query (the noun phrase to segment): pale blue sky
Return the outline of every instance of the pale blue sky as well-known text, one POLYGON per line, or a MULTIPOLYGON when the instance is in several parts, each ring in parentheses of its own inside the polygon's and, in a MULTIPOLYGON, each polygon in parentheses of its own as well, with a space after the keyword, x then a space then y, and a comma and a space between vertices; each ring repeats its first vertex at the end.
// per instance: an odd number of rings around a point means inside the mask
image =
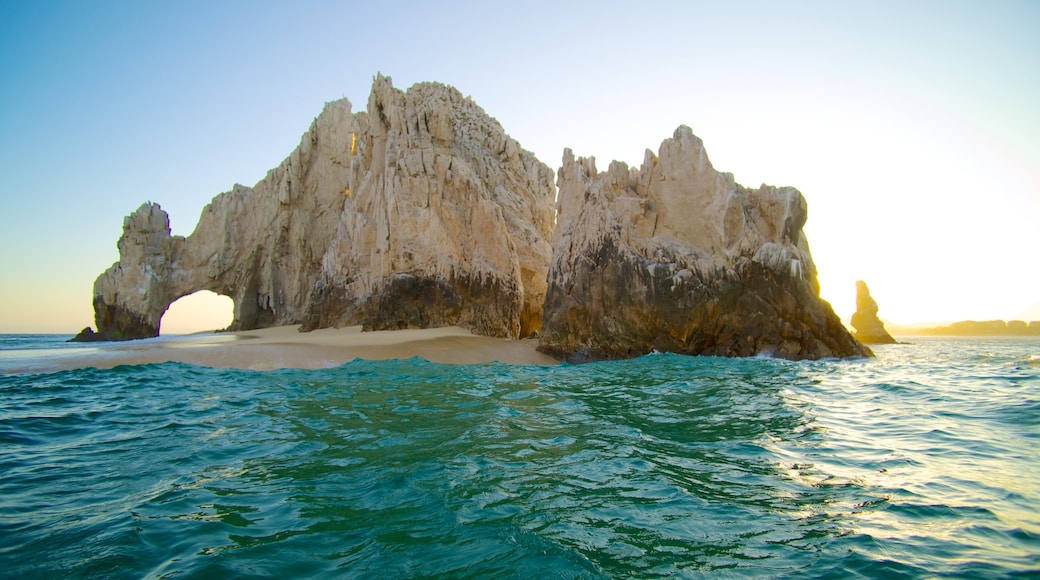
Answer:
POLYGON ((189 234, 206 202, 236 182, 252 185, 290 153, 324 102, 345 96, 362 111, 375 73, 389 74, 400 89, 427 79, 452 84, 470 96, 526 148, 555 169, 564 147, 596 157, 602 169, 615 157, 634 164, 683 123, 703 139, 716 168, 734 173, 738 183, 796 185, 809 201, 807 230, 825 296, 845 318, 854 307, 854 280, 867 279, 887 321, 906 322, 1040 316, 1040 62, 1040 2, 543 2, 535 3, 163 2, 28 2, 0 0, 0 244, 0 331, 74 331, 92 323, 91 290, 94 278, 116 260, 122 218, 148 199, 168 210, 175 233, 189 234))

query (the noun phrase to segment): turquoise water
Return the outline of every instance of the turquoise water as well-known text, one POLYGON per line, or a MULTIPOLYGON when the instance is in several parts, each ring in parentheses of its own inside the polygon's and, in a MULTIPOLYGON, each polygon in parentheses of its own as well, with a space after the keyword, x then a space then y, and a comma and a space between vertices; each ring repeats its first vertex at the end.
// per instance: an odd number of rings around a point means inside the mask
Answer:
MULTIPOLYGON (((0 376, 0 577, 223 578, 299 577, 598 578, 660 577, 963 578, 1040 575, 1040 341, 1033 339, 920 339, 911 344, 879 347, 877 360, 802 362, 661 355, 576 366, 443 365, 417 360, 350 363, 326 370, 239 371, 166 364, 0 376)), ((29 337, 6 343, 10 360, 23 360, 48 339, 29 337)), ((63 349, 56 339, 38 350, 63 349)))

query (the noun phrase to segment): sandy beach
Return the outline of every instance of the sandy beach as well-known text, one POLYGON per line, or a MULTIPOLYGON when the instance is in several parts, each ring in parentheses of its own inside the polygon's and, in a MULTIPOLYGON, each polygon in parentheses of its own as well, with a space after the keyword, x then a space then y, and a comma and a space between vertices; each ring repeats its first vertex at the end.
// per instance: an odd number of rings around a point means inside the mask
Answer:
POLYGON ((178 362, 214 367, 265 370, 284 368, 329 368, 358 358, 370 360, 403 359, 417 357, 440 363, 475 364, 498 361, 503 363, 529 365, 555 365, 557 360, 536 351, 537 339, 514 340, 479 336, 459 327, 363 332, 360 326, 300 333, 295 325, 251 331, 164 336, 158 338, 122 342, 98 343, 95 348, 85 348, 48 360, 49 371, 79 368, 111 368, 118 365, 178 362))

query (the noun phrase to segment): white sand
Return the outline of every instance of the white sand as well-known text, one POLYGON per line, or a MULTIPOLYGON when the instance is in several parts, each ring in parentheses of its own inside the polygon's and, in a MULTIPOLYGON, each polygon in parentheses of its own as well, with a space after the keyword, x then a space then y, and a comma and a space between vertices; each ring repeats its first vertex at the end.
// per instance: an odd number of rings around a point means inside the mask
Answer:
POLYGON ((456 327, 365 332, 359 327, 319 330, 303 333, 293 326, 240 332, 179 336, 112 343, 98 343, 98 347, 51 361, 50 370, 91 367, 108 368, 119 365, 170 362, 181 362, 212 367, 266 370, 281 368, 325 368, 339 365, 357 358, 372 360, 400 359, 418 357, 441 363, 472 364, 498 361, 512 364, 555 365, 557 360, 536 351, 537 339, 514 340, 476 336, 464 329, 456 327))

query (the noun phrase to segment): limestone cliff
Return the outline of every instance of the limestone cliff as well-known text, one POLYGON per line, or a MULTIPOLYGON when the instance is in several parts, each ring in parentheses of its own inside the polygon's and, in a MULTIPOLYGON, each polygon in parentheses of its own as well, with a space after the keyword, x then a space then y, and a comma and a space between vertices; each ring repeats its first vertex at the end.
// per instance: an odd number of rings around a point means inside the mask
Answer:
POLYGON ((237 185, 208 204, 191 236, 171 236, 167 214, 156 204, 146 204, 126 218, 119 243, 120 260, 98 278, 93 289, 97 333, 80 333, 84 340, 131 339, 158 335, 162 314, 177 298, 204 289, 232 297, 235 307, 233 330, 292 324, 313 328, 362 323, 369 329, 461 325, 482 334, 516 337, 538 329, 545 294, 553 213, 552 171, 506 135, 498 123, 456 89, 433 83, 416 84, 406 94, 394 88, 389 77, 376 76, 367 112, 353 113, 347 99, 328 103, 291 155, 252 188, 237 185))
POLYGON ((639 170, 614 161, 604 173, 597 172, 594 158, 577 158, 567 149, 558 176, 558 210, 540 350, 573 361, 631 357, 655 350, 691 354, 746 356, 763 354, 792 359, 870 355, 870 351, 852 337, 819 293, 816 272, 802 228, 808 215, 805 199, 795 188, 764 186, 753 190, 737 185, 732 175, 714 170, 699 139, 684 125, 661 144, 658 156, 648 150, 639 170))
POLYGON ((487 336, 522 337, 543 328, 541 348, 562 358, 585 360, 639 355, 654 349, 694 354, 749 355, 764 353, 787 358, 862 355, 871 353, 849 334, 819 295, 815 269, 802 230, 806 217, 806 202, 794 188, 745 188, 713 169, 699 140, 684 126, 662 144, 659 156, 648 151, 640 170, 614 162, 605 174, 596 171, 594 159, 577 159, 567 150, 558 178, 559 202, 554 212, 553 172, 508 136, 497 122, 455 88, 423 82, 402 93, 386 77, 376 76, 365 112, 353 113, 347 100, 328 103, 291 155, 252 188, 238 185, 215 198, 205 209, 191 236, 171 236, 167 214, 156 204, 144 204, 124 221, 119 261, 95 281, 94 304, 98 333, 82 332, 83 340, 140 338, 157 335, 162 315, 174 300, 204 288, 234 299, 233 330, 297 324, 303 329, 362 324, 367 330, 458 325, 487 336))
POLYGON ((480 334, 510 337, 524 336, 540 328, 550 251, 554 192, 552 171, 508 136, 497 122, 453 88, 437 84, 416 85, 405 94, 393 88, 388 79, 378 77, 374 85, 366 112, 357 116, 359 138, 352 162, 348 200, 339 220, 337 233, 324 259, 322 275, 314 291, 305 324, 306 328, 361 323, 367 329, 460 325, 480 334))
POLYGON ((157 336, 162 315, 174 300, 202 289, 231 297, 235 305, 232 329, 249 329, 298 322, 307 306, 306 299, 320 272, 321 260, 334 235, 349 173, 349 150, 355 128, 349 101, 341 100, 327 104, 291 155, 252 188, 238 185, 214 198, 204 209, 193 233, 189 237, 171 236, 168 217, 158 204, 146 203, 125 219, 118 244, 120 260, 95 280, 93 302, 98 333, 83 338, 110 340, 157 336))

